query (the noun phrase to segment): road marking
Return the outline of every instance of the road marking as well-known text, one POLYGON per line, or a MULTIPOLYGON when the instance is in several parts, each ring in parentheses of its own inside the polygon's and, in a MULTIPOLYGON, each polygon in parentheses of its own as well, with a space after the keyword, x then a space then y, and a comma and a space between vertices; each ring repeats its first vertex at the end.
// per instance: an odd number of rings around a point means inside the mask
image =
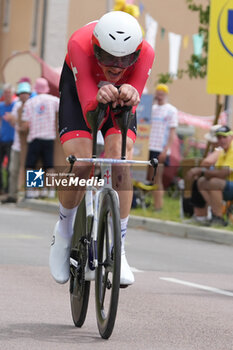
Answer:
POLYGON ((177 278, 160 277, 161 280, 165 280, 166 281, 175 283, 184 285, 195 288, 200 289, 211 292, 228 296, 233 297, 233 293, 225 290, 223 290, 216 288, 208 286, 198 284, 189 282, 183 280, 175 279, 177 278))
POLYGON ((15 215, 20 216, 31 216, 32 214, 33 213, 29 211, 25 211, 19 208, 20 209, 14 208, 9 208, 3 207, 5 208, 0 207, 0 214, 15 216, 15 215))
POLYGON ((41 237, 32 235, 16 234, 0 234, 0 239, 6 239, 4 238, 11 239, 42 239, 41 237))

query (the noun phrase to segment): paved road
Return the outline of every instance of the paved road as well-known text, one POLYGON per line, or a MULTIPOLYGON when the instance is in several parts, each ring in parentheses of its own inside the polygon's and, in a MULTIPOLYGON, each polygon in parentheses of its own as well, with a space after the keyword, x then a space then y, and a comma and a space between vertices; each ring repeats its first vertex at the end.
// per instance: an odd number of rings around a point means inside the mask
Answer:
POLYGON ((48 257, 51 234, 56 218, 53 214, 40 213, 11 206, 6 207, 0 206, 0 350, 40 350, 106 349, 175 350, 233 350, 233 314, 232 310, 233 296, 233 247, 166 236, 140 230, 129 230, 127 248, 128 258, 135 271, 136 282, 133 286, 121 291, 118 315, 113 335, 107 342, 99 337, 96 324, 93 288, 86 322, 81 329, 76 329, 72 324, 69 302, 68 285, 58 286, 50 276, 48 266, 48 257))

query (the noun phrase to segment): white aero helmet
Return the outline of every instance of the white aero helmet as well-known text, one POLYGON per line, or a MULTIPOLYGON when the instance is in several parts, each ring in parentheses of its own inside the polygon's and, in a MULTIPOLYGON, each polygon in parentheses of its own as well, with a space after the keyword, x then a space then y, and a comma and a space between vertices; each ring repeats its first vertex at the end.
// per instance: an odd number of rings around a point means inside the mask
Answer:
POLYGON ((126 68, 135 63, 139 55, 142 45, 142 32, 139 23, 133 16, 121 11, 111 11, 102 16, 95 26, 92 37, 92 42, 96 59, 102 64, 106 66, 113 66, 122 68, 126 68))

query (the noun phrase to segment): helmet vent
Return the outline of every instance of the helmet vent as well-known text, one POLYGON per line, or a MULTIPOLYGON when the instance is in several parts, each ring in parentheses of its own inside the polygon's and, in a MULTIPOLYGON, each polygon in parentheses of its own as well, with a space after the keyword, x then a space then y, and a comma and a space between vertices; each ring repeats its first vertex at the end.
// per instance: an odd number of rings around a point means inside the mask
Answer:
POLYGON ((113 40, 117 40, 116 39, 113 35, 109 33, 109 35, 113 40))
POLYGON ((132 37, 130 36, 129 36, 125 38, 124 41, 126 41, 132 37))
POLYGON ((116 33, 120 34, 124 34, 126 32, 120 31, 116 31, 116 33))

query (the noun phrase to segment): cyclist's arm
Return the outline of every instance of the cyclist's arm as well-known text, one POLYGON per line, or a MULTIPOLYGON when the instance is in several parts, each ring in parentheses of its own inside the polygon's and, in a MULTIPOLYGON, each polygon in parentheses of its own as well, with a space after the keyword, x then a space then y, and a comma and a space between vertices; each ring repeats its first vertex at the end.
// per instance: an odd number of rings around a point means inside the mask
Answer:
MULTIPOLYGON (((129 84, 133 86, 137 91, 139 95, 140 98, 141 96, 147 80, 150 74, 154 59, 154 52, 151 46, 145 41, 144 40, 141 52, 138 60, 135 64, 135 68, 131 75, 127 81, 127 84, 129 84)), ((133 109, 134 112, 136 109, 136 105, 133 109)))
POLYGON ((98 102, 96 98, 98 92, 98 88, 94 79, 92 75, 92 65, 91 58, 85 53, 76 40, 70 40, 68 44, 68 49, 69 59, 70 65, 74 75, 77 91, 85 120, 86 120, 86 112, 97 109, 98 102))

